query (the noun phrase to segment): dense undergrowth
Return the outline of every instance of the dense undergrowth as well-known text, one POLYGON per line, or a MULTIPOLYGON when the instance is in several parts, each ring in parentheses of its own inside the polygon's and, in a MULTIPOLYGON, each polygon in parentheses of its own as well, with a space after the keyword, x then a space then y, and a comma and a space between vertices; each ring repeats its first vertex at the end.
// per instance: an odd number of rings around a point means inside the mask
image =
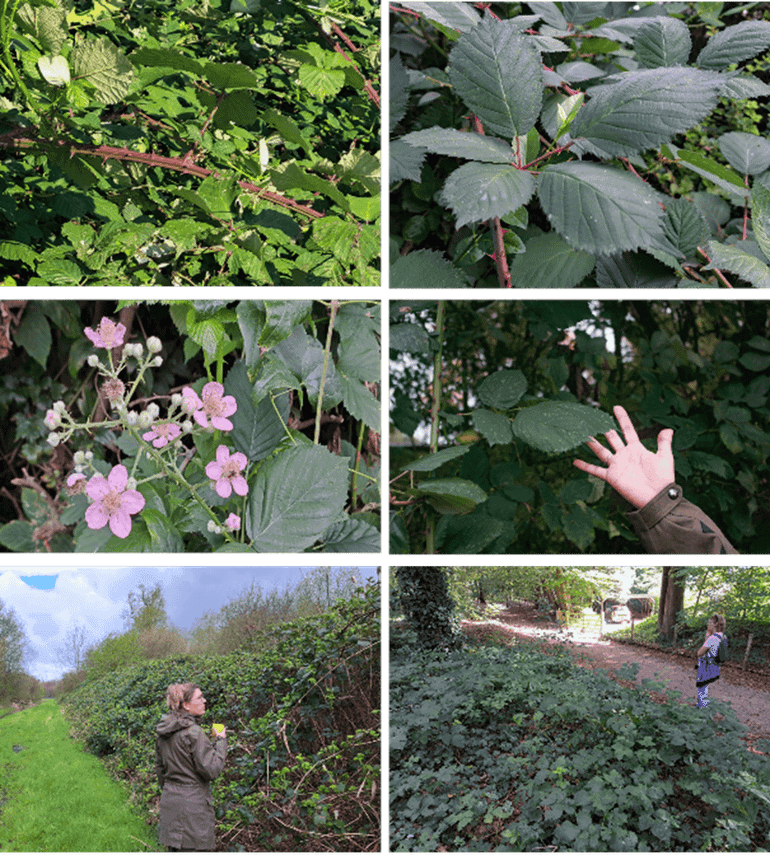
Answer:
MULTIPOLYGON (((665 703, 654 702, 647 691, 661 686, 645 679, 642 689, 621 687, 606 675, 575 667, 564 647, 543 650, 531 645, 479 645, 448 653, 419 651, 407 631, 391 633, 390 685, 391 849, 401 851, 523 851, 546 850, 593 851, 766 851, 770 842, 770 764, 765 756, 748 752, 740 737, 744 730, 727 704, 712 702, 707 713, 679 703, 673 692, 665 703)), ((620 669, 620 677, 631 679, 637 670, 633 666, 620 669)))
POLYGON ((73 724, 74 733, 94 753, 103 757, 110 772, 129 785, 133 798, 157 819, 159 792, 154 771, 154 728, 164 711, 165 688, 172 682, 191 681, 201 686, 208 702, 203 728, 220 721, 228 727, 228 756, 223 774, 211 785, 217 820, 217 847, 222 850, 311 851, 366 851, 379 849, 379 662, 379 588, 372 586, 359 590, 351 601, 338 601, 329 613, 284 624, 271 631, 275 646, 257 656, 248 646, 225 656, 171 658, 121 670, 99 680, 86 682, 63 700, 64 712, 73 724))

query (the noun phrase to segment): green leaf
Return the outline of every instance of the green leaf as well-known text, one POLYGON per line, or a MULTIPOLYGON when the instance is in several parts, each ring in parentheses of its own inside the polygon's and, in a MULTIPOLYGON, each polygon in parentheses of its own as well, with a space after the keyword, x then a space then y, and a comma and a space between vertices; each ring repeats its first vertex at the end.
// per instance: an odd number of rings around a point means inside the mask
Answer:
POLYGON ((467 288, 467 283, 462 273, 456 268, 440 252, 431 250, 418 250, 399 257, 392 265, 390 271, 390 288, 467 288))
POLYGON ((303 149, 308 156, 312 157, 313 153, 312 145, 300 129, 294 120, 280 113, 272 107, 262 112, 262 117, 265 122, 275 128, 284 140, 303 149))
POLYGON ((345 83, 345 74, 343 70, 322 68, 316 65, 304 64, 299 67, 298 75, 299 83, 312 94, 322 100, 327 97, 335 95, 341 90, 345 83))
POLYGON ((428 0, 409 0, 401 5, 416 12, 420 15, 445 27, 463 32, 467 32, 473 29, 481 19, 477 11, 469 3, 462 3, 432 2, 428 0))
POLYGON ((533 126, 540 112, 543 91, 542 64, 538 50, 530 38, 522 34, 518 23, 511 20, 496 20, 487 15, 475 28, 461 36, 450 52, 448 68, 449 78, 458 96, 462 98, 487 129, 507 139, 526 134, 533 126))
POLYGON ((758 244, 750 241, 742 241, 732 245, 721 244, 715 241, 710 241, 708 245, 708 253, 711 263, 704 268, 707 270, 718 269, 731 272, 757 287, 764 288, 770 288, 770 268, 758 258, 755 254, 747 251, 755 248, 756 253, 760 252, 758 244))
POLYGON ((468 480, 457 478, 448 478, 423 481, 415 491, 415 495, 424 496, 439 513, 452 515, 469 513, 480 503, 487 499, 486 493, 474 483, 468 480))
POLYGON ((31 524, 25 521, 15 520, 0 527, 0 543, 9 550, 15 552, 34 552, 36 547, 36 543, 33 537, 33 528, 31 524))
POLYGON ((742 22, 736 25, 728 27, 711 37, 697 58, 697 64, 703 69, 721 69, 726 68, 730 65, 755 56, 770 47, 770 22, 757 20, 742 22))
POLYGON ((59 56, 55 56, 51 58, 43 56, 38 59, 38 67, 43 78, 49 83, 56 86, 64 85, 70 82, 70 75, 69 66, 66 58, 59 56))
POLYGON ((685 256, 693 255, 706 238, 706 231, 703 219, 695 205, 684 199, 669 199, 666 204, 666 211, 663 226, 664 233, 671 243, 685 256))
POLYGON ((697 152, 688 151, 671 146, 663 147, 662 152, 665 156, 682 164, 730 193, 748 197, 749 192, 744 183, 743 179, 730 169, 697 152))
POLYGON ((594 270, 595 256, 581 250, 576 250, 554 231, 530 238, 526 244, 526 252, 518 254, 510 265, 510 271, 513 286, 519 288, 571 288, 577 285, 594 270))
POLYGON ((363 422, 377 432, 381 432, 381 413, 380 402, 372 392, 359 380, 346 374, 344 370, 337 369, 337 374, 342 396, 342 402, 353 418, 363 422))
POLYGON ((512 441, 511 424, 510 419, 504 415, 481 408, 473 411, 472 418, 474 428, 486 439, 490 446, 507 444, 512 441))
POLYGON ((456 229, 467 223, 483 221, 496 217, 501 217, 516 210, 528 202, 535 190, 535 183, 530 173, 507 165, 486 164, 473 162, 463 165, 449 175, 445 182, 441 198, 442 202, 451 207, 456 217, 456 229))
POLYGON ((311 318, 312 300, 273 301, 265 300, 264 305, 266 314, 264 326, 259 337, 259 344, 262 348, 269 349, 280 343, 290 336, 297 325, 305 323, 311 318))
POLYGON ((662 234, 663 211, 654 190, 635 176, 613 167, 584 162, 568 162, 545 167, 539 178, 538 192, 542 206, 552 225, 574 248, 596 254, 611 254, 626 250, 634 250, 650 243, 662 234))
POLYGON ((301 552, 318 540, 329 527, 341 518, 347 496, 348 474, 347 459, 334 456, 320 446, 300 446, 281 453, 263 464, 249 493, 246 511, 246 530, 253 549, 258 552, 301 552))
POLYGON ((85 79, 95 87, 95 97, 104 104, 112 104, 122 100, 129 92, 133 76, 132 65, 120 49, 106 37, 97 39, 77 40, 70 57, 73 79, 85 79))
POLYGON ((484 378, 477 388, 477 392, 480 399, 484 404, 503 410, 509 409, 517 404, 526 390, 527 382, 523 373, 517 369, 505 369, 493 373, 484 378))
POLYGON ((691 68, 671 68, 649 69, 621 74, 614 77, 615 82, 590 88, 590 101, 581 108, 571 127, 571 136, 587 150, 602 156, 607 154, 625 156, 636 154, 669 141, 676 134, 686 131, 699 122, 713 110, 717 103, 723 80, 720 75, 691 68))
POLYGON ((742 132, 730 132, 720 136, 717 140, 720 150, 730 165, 741 174, 756 174, 764 172, 770 167, 770 142, 763 138, 756 135, 742 132))
POLYGON ((224 63, 206 62, 202 69, 202 76, 217 90, 240 89, 259 89, 260 82, 254 71, 242 64, 233 62, 224 63))
POLYGON ((421 172, 426 153, 425 149, 415 147, 398 139, 390 143, 389 180, 391 184, 404 180, 421 181, 421 172))
POLYGON ((23 347, 27 352, 39 365, 45 369, 52 344, 52 337, 49 323, 39 303, 35 301, 28 301, 18 329, 15 334, 15 342, 23 347))
POLYGON ((184 551, 184 543, 179 533, 171 524, 167 517, 158 510, 146 507, 142 512, 142 519, 147 527, 150 536, 151 548, 153 552, 171 553, 184 551))
POLYGON ((634 49, 640 62, 648 68, 653 68, 682 65, 687 64, 692 45, 688 26, 678 18, 659 16, 643 23, 639 28, 634 39, 634 49))
POLYGON ((390 326, 389 346, 391 350, 398 352, 421 353, 430 353, 430 336, 421 325, 412 323, 398 323, 390 326))
POLYGON ((347 519, 333 525, 320 537, 324 544, 324 552, 356 553, 361 552, 380 552, 381 535, 376 527, 362 520, 347 519))
POLYGON ((755 239, 766 259, 770 262, 770 174, 759 177, 754 181, 751 192, 751 205, 752 225, 755 239))
POLYGON ((743 366, 752 371, 763 372, 770 368, 770 355, 765 355, 749 352, 741 356, 739 361, 743 366))
POLYGON ((534 405, 519 412, 512 424, 513 434, 535 448, 545 452, 554 453, 565 452, 582 444, 590 437, 616 429, 614 421, 609 415, 598 409, 571 402, 552 401, 534 405))
POLYGON ((420 458, 404 467, 405 470, 411 470, 417 472, 431 472, 437 469, 449 461, 454 460, 466 454, 471 446, 453 446, 441 450, 435 453, 420 458))
POLYGON ((286 433, 286 425, 289 415, 289 405, 288 396, 277 396, 275 403, 269 394, 254 405, 254 391, 244 364, 239 361, 230 370, 225 380, 225 394, 235 396, 239 408, 230 418, 234 426, 230 436, 237 450, 245 454, 249 461, 254 462, 261 461, 276 449, 286 433))
POLYGON ((434 126, 430 129, 412 132, 402 137, 401 141, 410 145, 423 148, 430 152, 489 163, 511 164, 515 154, 510 144, 495 137, 434 126))
POLYGON ((663 263, 643 252, 643 250, 635 253, 627 253, 600 257, 596 264, 596 277, 597 285, 602 288, 654 288, 675 287, 679 284, 679 280, 663 263))

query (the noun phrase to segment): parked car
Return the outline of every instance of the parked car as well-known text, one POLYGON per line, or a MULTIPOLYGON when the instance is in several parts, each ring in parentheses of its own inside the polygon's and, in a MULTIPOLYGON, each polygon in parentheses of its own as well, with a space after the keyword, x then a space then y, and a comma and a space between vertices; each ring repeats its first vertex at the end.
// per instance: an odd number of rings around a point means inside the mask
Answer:
POLYGON ((631 619, 631 613, 629 609, 625 604, 617 603, 605 603, 605 621, 608 623, 630 623, 631 619))

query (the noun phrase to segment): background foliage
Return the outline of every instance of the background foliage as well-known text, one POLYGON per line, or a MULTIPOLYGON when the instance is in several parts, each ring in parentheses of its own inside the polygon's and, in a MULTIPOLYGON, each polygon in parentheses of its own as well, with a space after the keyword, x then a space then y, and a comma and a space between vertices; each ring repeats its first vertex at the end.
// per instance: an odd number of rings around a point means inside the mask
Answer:
POLYGON ((391 279, 396 288, 418 281, 425 287, 636 287, 741 286, 770 287, 769 199, 770 153, 764 104, 769 94, 770 10, 766 4, 492 3, 480 10, 472 3, 405 2, 391 14, 391 279))
POLYGON ((713 517, 739 552, 766 552, 767 467, 770 448, 768 405, 770 354, 770 319, 765 305, 752 302, 640 301, 489 303, 412 301, 391 303, 391 416, 397 445, 391 445, 391 548, 393 552, 495 553, 638 552, 638 541, 626 521, 624 505, 603 482, 578 472, 571 463, 575 457, 594 458, 581 444, 614 424, 596 422, 618 404, 625 406, 642 439, 653 449, 660 428, 673 427, 676 475, 686 497, 713 517), (414 436, 425 445, 409 448, 407 438, 414 436), (568 420, 552 411, 568 407, 568 420))
POLYGON ((180 0, 169 17, 167 4, 155 1, 138 4, 117 0, 92 4, 76 0, 9 0, 0 6, 0 189, 0 283, 7 285, 188 285, 371 286, 379 284, 379 6, 369 0, 277 3, 247 0, 180 0))

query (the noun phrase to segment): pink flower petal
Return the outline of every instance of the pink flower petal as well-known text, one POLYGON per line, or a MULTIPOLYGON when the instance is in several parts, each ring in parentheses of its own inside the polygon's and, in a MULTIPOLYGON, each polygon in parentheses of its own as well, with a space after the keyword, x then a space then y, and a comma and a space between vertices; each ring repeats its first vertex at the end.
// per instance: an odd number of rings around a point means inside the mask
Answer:
POLYGON ((112 469, 107 479, 110 487, 111 488, 120 492, 124 490, 127 484, 128 478, 127 468, 123 465, 115 465, 112 469))
POLYGON ((224 431, 231 431, 234 427, 232 422, 228 419, 221 416, 211 416, 211 422, 214 428, 224 431))
POLYGON ((213 461, 206 465, 205 471, 207 476, 211 479, 216 481, 221 478, 223 470, 222 465, 221 465, 213 461))
POLYGON ((227 446, 223 445, 219 445, 216 451, 216 461, 220 466, 224 466, 230 458, 230 454, 227 446))
POLYGON ((145 499, 139 491, 135 490, 126 490, 121 497, 121 511, 125 511, 129 514, 136 514, 144 508, 145 504, 145 499))
POLYGON ((121 539, 126 537, 131 533, 132 523, 129 514, 122 508, 110 517, 109 522, 110 528, 113 534, 121 539))
POLYGON ((218 495, 222 498, 228 498, 231 494, 232 490, 230 481, 225 478, 219 478, 216 483, 216 491, 218 495))
POLYGON ((85 516, 86 523, 90 529, 94 530, 103 528, 109 521, 109 517, 105 512, 101 503, 97 502, 92 504, 86 509, 85 516))
POLYGON ((232 488, 238 495, 242 496, 246 496, 248 493, 248 485, 245 478, 240 475, 232 479, 232 488))
POLYGON ((94 500, 101 500, 105 498, 110 491, 110 486, 106 478, 101 475, 94 475, 89 481, 86 488, 86 492, 89 497, 94 500))

